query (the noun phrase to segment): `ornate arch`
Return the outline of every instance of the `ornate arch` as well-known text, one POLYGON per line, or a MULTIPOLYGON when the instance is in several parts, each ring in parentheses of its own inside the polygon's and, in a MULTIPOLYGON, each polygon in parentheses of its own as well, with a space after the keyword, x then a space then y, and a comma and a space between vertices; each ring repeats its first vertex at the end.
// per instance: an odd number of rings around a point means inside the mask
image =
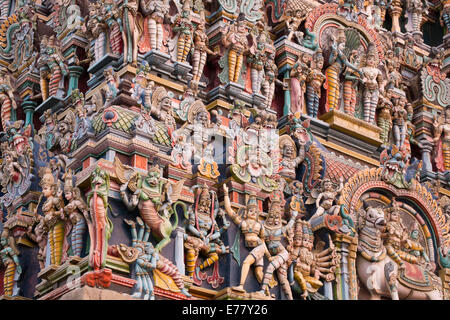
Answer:
POLYGON ((363 37, 366 43, 374 43, 377 49, 378 56, 379 60, 384 59, 384 51, 383 46, 375 30, 369 26, 367 19, 362 15, 357 16, 357 21, 351 21, 338 14, 339 5, 332 3, 322 5, 314 9, 309 13, 305 23, 305 28, 317 35, 320 44, 320 38, 321 32, 328 23, 337 23, 344 26, 357 29, 363 37))
MULTIPOLYGON (((410 189, 401 189, 389 184, 382 180, 382 168, 373 168, 360 171, 349 179, 345 185, 340 200, 340 204, 346 207, 350 216, 354 219, 357 211, 362 205, 362 201, 369 197, 375 195, 370 191, 385 191, 397 198, 407 200, 402 202, 402 208, 415 215, 427 239, 428 247, 432 249, 432 241, 437 247, 450 244, 450 238, 449 227, 446 223, 445 217, 436 200, 434 200, 431 193, 423 186, 415 180, 410 189), (408 202, 414 206, 409 205, 408 202)), ((434 253, 434 250, 429 251, 434 253)))

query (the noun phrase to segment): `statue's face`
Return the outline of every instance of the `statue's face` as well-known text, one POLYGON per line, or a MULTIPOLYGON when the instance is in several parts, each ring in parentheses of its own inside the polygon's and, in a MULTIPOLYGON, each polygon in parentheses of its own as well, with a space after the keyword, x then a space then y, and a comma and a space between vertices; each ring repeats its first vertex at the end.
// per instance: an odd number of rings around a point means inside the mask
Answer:
POLYGON ((391 215, 390 220, 396 222, 399 220, 399 215, 398 211, 395 210, 391 212, 391 215))
POLYGON ((237 28, 240 33, 244 33, 246 30, 246 25, 245 21, 239 21, 237 25, 237 28))
POLYGON ((316 61, 316 65, 317 69, 322 69, 324 64, 324 60, 322 59, 317 59, 316 61))
POLYGON ((47 184, 42 187, 42 192, 44 196, 45 197, 47 198, 52 196, 53 194, 54 189, 53 186, 47 184))
POLYGON ((211 201, 209 199, 205 198, 204 199, 200 199, 198 207, 198 211, 202 213, 207 214, 209 213, 209 210, 211 205, 211 201))
POLYGON ((313 244, 309 237, 303 237, 303 246, 308 249, 311 250, 313 248, 313 244))
POLYGON ((292 146, 288 145, 287 144, 284 148, 284 156, 288 158, 292 158, 294 154, 294 150, 292 146))
POLYGON ((71 190, 66 190, 64 194, 66 199, 69 201, 73 199, 73 194, 71 190))
POLYGON ((248 219, 257 220, 258 214, 259 212, 257 207, 255 206, 251 206, 251 207, 247 209, 247 217, 248 219))
POLYGON ((411 233, 411 238, 415 240, 417 240, 419 237, 419 231, 417 230, 413 230, 411 233))
POLYGON ((333 191, 333 183, 332 185, 331 181, 326 181, 324 184, 324 190, 327 191, 333 191))
POLYGON ((170 97, 166 97, 161 101, 161 105, 162 109, 167 110, 171 110, 172 106, 172 101, 170 97))
POLYGON ((202 125, 206 127, 208 123, 208 114, 206 112, 202 111, 197 114, 197 122, 201 123, 202 125))
POLYGON ((267 220, 266 220, 268 225, 274 226, 278 226, 281 225, 281 220, 280 207, 277 205, 273 205, 270 210, 267 220))
POLYGON ((160 174, 158 172, 152 171, 148 173, 146 179, 147 183, 151 186, 155 186, 157 185, 160 178, 160 174))

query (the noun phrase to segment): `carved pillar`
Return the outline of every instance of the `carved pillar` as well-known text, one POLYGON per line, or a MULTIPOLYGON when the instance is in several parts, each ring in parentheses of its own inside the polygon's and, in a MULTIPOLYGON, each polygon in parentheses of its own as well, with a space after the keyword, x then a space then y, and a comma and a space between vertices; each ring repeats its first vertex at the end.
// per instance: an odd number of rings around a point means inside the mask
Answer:
POLYGON ((30 123, 32 127, 33 132, 34 131, 33 120, 33 115, 37 106, 37 103, 33 101, 32 101, 27 100, 23 101, 21 105, 23 110, 25 114, 25 123, 24 127, 27 127, 30 123))
POLYGON ((439 270, 439 274, 441 278, 443 286, 443 299, 446 300, 450 300, 450 269, 446 269, 439 270))
POLYGON ((434 145, 431 141, 424 139, 426 140, 421 141, 422 145, 422 150, 421 148, 422 154, 422 170, 432 172, 431 154, 433 150, 434 145))
POLYGON ((184 232, 183 228, 179 227, 178 226, 175 230, 175 263, 180 273, 184 275, 185 273, 184 251, 184 243, 183 245, 184 240, 183 235, 184 237, 184 232))
POLYGON ((335 300, 334 299, 333 291, 332 282, 324 282, 324 293, 325 297, 326 297, 331 300, 335 300))
POLYGON ((78 88, 78 81, 80 77, 83 74, 84 70, 85 69, 79 66, 70 66, 68 67, 69 71, 69 75, 70 77, 69 82, 69 86, 67 95, 70 95, 72 91, 78 88))
POLYGON ((392 26, 391 31, 394 32, 401 32, 399 20, 402 12, 402 4, 400 0, 394 0, 391 5, 390 10, 389 8, 389 13, 392 19, 392 26))
POLYGON ((335 234, 334 241, 337 252, 340 256, 340 262, 336 274, 336 281, 335 294, 337 299, 342 300, 357 300, 358 291, 357 284, 357 279, 355 263, 357 248, 357 239, 348 235, 340 234, 335 234))

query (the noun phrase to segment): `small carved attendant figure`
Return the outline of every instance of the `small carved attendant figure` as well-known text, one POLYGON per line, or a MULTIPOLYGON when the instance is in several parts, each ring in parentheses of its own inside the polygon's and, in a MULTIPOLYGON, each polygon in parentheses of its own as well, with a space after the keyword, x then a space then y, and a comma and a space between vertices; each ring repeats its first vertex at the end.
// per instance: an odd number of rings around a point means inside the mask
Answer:
POLYGON ((296 154, 298 153, 296 145, 293 139, 288 135, 282 135, 279 140, 279 144, 282 157, 281 164, 281 169, 279 173, 284 176, 288 177, 295 180, 296 174, 296 168, 304 159, 305 154, 304 153, 305 149, 303 148, 300 149, 300 154, 296 154))
POLYGON ((291 113, 294 114, 298 113, 302 114, 303 110, 304 100, 304 96, 306 85, 306 78, 309 71, 309 57, 305 54, 301 54, 298 58, 297 62, 292 68, 290 72, 291 81, 290 85, 291 93, 291 113))
POLYGON ((83 236, 87 228, 86 221, 89 216, 88 208, 86 204, 81 197, 81 193, 79 189, 73 186, 72 175, 71 169, 65 173, 64 178, 65 183, 64 188, 64 196, 68 203, 64 208, 64 212, 69 221, 72 228, 70 237, 71 239, 71 244, 72 252, 73 256, 81 257, 81 254, 83 245, 82 240, 83 240, 83 236))
POLYGON ((124 0, 122 4, 122 16, 121 20, 123 21, 124 25, 122 32, 122 36, 124 44, 124 63, 131 63, 132 66, 137 67, 138 44, 139 30, 137 23, 138 6, 139 6, 138 0, 124 0))
POLYGON ((363 98, 364 110, 364 120, 369 123, 375 124, 375 114, 378 103, 379 95, 380 91, 383 92, 383 88, 381 87, 382 81, 382 72, 377 68, 378 62, 376 51, 376 47, 371 44, 368 49, 366 55, 365 62, 365 66, 360 69, 363 74, 362 82, 364 86, 363 98))
POLYGON ((378 107, 380 110, 378 114, 377 124, 382 130, 380 133, 380 138, 383 142, 383 146, 387 147, 389 140, 389 134, 392 127, 392 113, 393 105, 390 99, 391 97, 391 91, 389 90, 384 93, 384 95, 380 95, 379 99, 379 103, 378 107))
MULTIPOLYGON (((343 177, 340 177, 340 184, 338 188, 332 183, 330 179, 326 178, 322 181, 321 190, 316 199, 315 202, 317 209, 314 215, 310 219, 311 222, 314 218, 319 217, 325 213, 325 212, 331 215, 337 215, 339 211, 340 206, 335 204, 338 196, 341 192, 343 188, 343 177)), ((316 190, 310 194, 314 198, 316 190)), ((308 199, 307 204, 311 203, 310 199, 308 199)))
POLYGON ((417 222, 415 222, 412 230, 410 233, 410 238, 406 240, 404 247, 407 251, 410 254, 417 258, 418 263, 425 266, 428 270, 432 267, 428 255, 427 255, 424 247, 420 244, 419 239, 419 227, 417 222))
POLYGON ((225 209, 227 213, 240 228, 245 238, 245 244, 251 251, 245 259, 242 266, 239 286, 235 287, 233 289, 244 291, 243 287, 247 278, 250 266, 254 264, 254 270, 256 277, 260 283, 263 279, 263 275, 264 255, 269 259, 270 255, 264 241, 264 225, 258 221, 259 211, 255 196, 251 195, 247 203, 245 217, 240 216, 232 209, 228 193, 228 188, 224 183, 223 187, 225 199, 224 200, 225 209))
POLYGON ((322 54, 319 49, 314 55, 311 63, 311 67, 307 76, 306 81, 306 103, 308 114, 312 117, 318 117, 319 101, 321 94, 321 87, 325 79, 325 75, 321 71, 323 67, 324 60, 322 54))
POLYGON ((106 29, 107 27, 102 17, 101 6, 102 6, 100 2, 94 3, 89 3, 89 15, 88 20, 86 26, 88 31, 92 34, 91 36, 94 41, 94 62, 99 60, 105 55, 106 51, 107 40, 106 35, 106 29))
POLYGON ((285 295, 287 299, 291 300, 293 299, 290 285, 287 279, 287 264, 289 257, 289 253, 283 245, 282 242, 283 236, 287 231, 293 227, 297 213, 296 211, 292 211, 291 217, 287 225, 283 227, 281 218, 282 216, 282 208, 278 199, 274 199, 269 210, 268 216, 264 224, 264 239, 267 247, 271 255, 269 259, 270 262, 266 269, 262 283, 261 289, 261 293, 269 295, 268 287, 274 271, 277 270, 277 275, 285 295))
POLYGON ((401 150, 404 144, 406 136, 407 130, 407 112, 405 108, 407 100, 404 96, 399 98, 395 99, 394 103, 393 112, 393 132, 394 142, 397 147, 401 150))
POLYGON ((278 73, 278 69, 275 63, 275 53, 269 53, 267 57, 264 62, 264 79, 262 84, 262 88, 265 95, 266 99, 265 105, 266 109, 270 109, 272 104, 273 99, 275 90, 275 84, 278 84, 286 88, 287 84, 277 79, 278 73))
POLYGON ((192 44, 193 30, 194 28, 192 22, 191 15, 190 0, 184 0, 183 7, 181 12, 175 21, 173 28, 173 32, 179 32, 177 47, 177 61, 182 63, 186 63, 188 55, 191 49, 192 44))
MULTIPOLYGON (((361 79, 358 73, 351 69, 347 67, 344 73, 343 95, 344 101, 344 112, 353 116, 355 115, 355 109, 357 101, 358 84, 361 79)), ((349 58, 349 62, 354 65, 358 65, 358 50, 353 50, 350 54, 349 58)))
POLYGON ((437 154, 436 161, 437 167, 439 171, 446 171, 450 170, 450 107, 446 107, 445 111, 441 114, 440 121, 435 117, 433 125, 434 129, 434 134, 433 141, 436 147, 435 149, 437 154))
POLYGON ((63 209, 63 203, 61 195, 57 195, 57 185, 54 176, 49 168, 44 168, 41 175, 40 185, 42 188, 42 193, 46 200, 42 206, 42 210, 44 214, 45 225, 48 230, 48 237, 50 245, 51 263, 53 265, 59 266, 62 261, 64 241, 64 222, 60 216, 60 210, 63 209))
POLYGON ((194 82, 196 87, 193 89, 196 89, 201 78, 208 54, 215 55, 215 53, 208 48, 208 37, 206 34, 205 29, 206 29, 204 20, 203 19, 197 27, 193 36, 194 42, 194 50, 192 58, 192 63, 193 67, 192 71, 193 77, 192 81, 194 82))
POLYGON ((230 27, 223 40, 224 47, 229 47, 228 58, 228 73, 230 82, 238 82, 241 74, 241 70, 243 62, 245 52, 248 51, 248 42, 247 37, 248 33, 245 20, 245 16, 243 14, 239 14, 236 24, 230 27))
MULTIPOLYGON (((164 22, 168 20, 169 14, 170 5, 168 0, 140 0, 140 6, 142 11, 148 20, 148 24, 147 28, 149 33, 151 50, 161 51, 163 46, 164 34, 163 26, 164 22)), ((184 1, 190 3, 190 0, 184 1)))
POLYGON ((27 234, 31 240, 35 241, 38 245, 39 249, 37 256, 39 262, 40 270, 42 270, 45 268, 47 243, 48 241, 48 229, 47 229, 44 217, 40 215, 35 211, 33 220, 38 223, 33 230, 33 226, 29 226, 27 230, 27 234))
POLYGON ((119 14, 119 10, 116 3, 112 0, 104 0, 104 4, 102 10, 102 14, 104 18, 105 23, 109 29, 109 39, 111 47, 111 51, 113 54, 120 55, 122 51, 123 43, 122 35, 123 29, 122 21, 119 14))
POLYGON ((0 69, 0 95, 1 117, 1 122, 3 131, 6 131, 7 127, 7 122, 11 120, 13 113, 17 109, 17 105, 13 93, 13 88, 11 84, 11 78, 5 69, 0 69))
POLYGON ((287 39, 289 41, 291 41, 294 34, 297 34, 297 31, 301 23, 305 20, 306 16, 303 10, 295 10, 295 12, 290 13, 294 15, 289 16, 287 20, 286 19, 286 24, 288 28, 289 32, 287 39))
POLYGON ((259 94, 264 74, 264 63, 266 59, 265 53, 267 49, 267 36, 264 31, 261 31, 255 39, 254 37, 254 43, 250 48, 250 52, 247 58, 250 68, 251 81, 252 87, 252 94, 259 94))
POLYGON ((19 250, 16 248, 13 237, 9 235, 9 230, 5 228, 2 233, 0 239, 0 255, 1 261, 6 270, 4 271, 3 282, 4 296, 13 296, 14 279, 16 274, 21 274, 22 270, 18 260, 19 250))

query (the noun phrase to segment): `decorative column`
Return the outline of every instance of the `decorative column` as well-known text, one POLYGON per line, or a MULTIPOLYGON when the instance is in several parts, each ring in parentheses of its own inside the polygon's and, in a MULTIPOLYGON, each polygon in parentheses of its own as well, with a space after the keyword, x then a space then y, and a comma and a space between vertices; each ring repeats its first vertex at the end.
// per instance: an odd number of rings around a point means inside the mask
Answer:
POLYGON ((391 31, 394 32, 401 32, 399 20, 402 12, 402 1, 400 0, 394 0, 391 5, 390 10, 389 8, 389 13, 392 19, 392 26, 391 31))
POLYGON ((334 241, 337 252, 340 256, 340 262, 336 274, 336 280, 335 295, 338 300, 357 300, 358 293, 357 282, 356 267, 355 265, 357 249, 357 238, 342 234, 335 234, 334 241))
POLYGON ((69 86, 68 90, 67 95, 70 95, 72 91, 78 88, 78 81, 80 77, 83 73, 84 72, 84 68, 79 66, 70 66, 68 67, 69 71, 69 75, 70 77, 69 82, 69 86))
POLYGON ((27 127, 30 123, 32 127, 33 132, 34 131, 33 120, 33 115, 37 106, 37 103, 33 101, 28 100, 24 100, 21 105, 23 110, 25 114, 25 123, 24 127, 27 127))
POLYGON ((175 262, 176 266, 181 274, 185 274, 184 250, 184 232, 183 228, 179 227, 178 226, 175 230, 175 262))
POLYGON ((324 293, 325 297, 326 297, 330 300, 334 300, 333 290, 332 283, 333 282, 324 282, 324 293))

